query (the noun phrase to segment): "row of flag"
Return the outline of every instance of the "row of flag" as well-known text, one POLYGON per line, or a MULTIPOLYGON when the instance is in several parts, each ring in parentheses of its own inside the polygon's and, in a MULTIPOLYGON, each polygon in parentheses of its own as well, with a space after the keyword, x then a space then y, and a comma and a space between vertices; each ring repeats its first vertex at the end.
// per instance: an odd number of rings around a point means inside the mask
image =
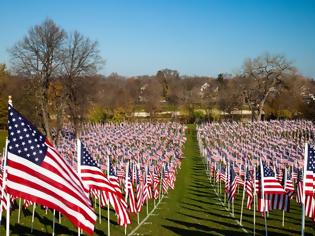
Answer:
MULTIPOLYGON (((303 205, 304 214, 315 221, 315 157, 314 153, 315 147, 311 144, 304 144, 303 166, 298 162, 284 162, 281 164, 276 161, 280 159, 287 160, 291 156, 284 153, 280 157, 280 153, 271 160, 268 158, 254 155, 260 151, 254 151, 252 156, 244 156, 232 155, 236 149, 226 149, 228 152, 218 152, 224 144, 229 145, 229 141, 242 152, 241 146, 249 141, 237 139, 233 138, 238 136, 238 132, 243 133, 243 125, 234 122, 230 124, 227 123, 222 125, 225 131, 227 126, 233 130, 228 132, 232 136, 227 140, 222 141, 226 136, 220 137, 216 136, 220 126, 217 124, 204 124, 198 127, 198 140, 201 152, 205 158, 211 178, 218 183, 222 182, 225 183, 225 193, 229 202, 233 202, 237 193, 236 189, 241 186, 245 192, 247 197, 247 208, 251 209, 254 202, 254 196, 257 200, 257 210, 263 214, 275 209, 286 211, 290 211, 290 200, 295 197, 298 204, 303 205), (218 137, 217 142, 207 142, 208 139, 218 137), (212 132, 210 127, 216 127, 212 132), (290 167, 289 163, 293 164, 290 167)), ((293 128, 302 125, 301 130, 306 131, 299 134, 305 135, 310 143, 314 142, 314 124, 304 121, 297 121, 293 128), (308 124, 312 126, 305 129, 304 124, 308 124)), ((256 129, 251 132, 261 131, 265 129, 266 122, 257 122, 250 125, 256 129)), ((284 134, 265 130, 265 137, 272 133, 276 138, 284 134)), ((292 121, 288 122, 280 122, 280 124, 295 124, 292 121)), ((279 125, 279 122, 270 123, 271 129, 274 124, 279 125)), ((250 148, 253 150, 260 149, 260 146, 250 148)), ((286 139, 290 139, 293 137, 287 134, 286 139)), ((282 146, 289 142, 282 141, 282 146)), ((289 125, 285 129, 291 129, 289 125)), ((266 141, 267 145, 270 142, 266 141)), ((249 144, 253 146, 256 144, 249 144)), ((289 133, 288 131, 283 131, 289 133)))

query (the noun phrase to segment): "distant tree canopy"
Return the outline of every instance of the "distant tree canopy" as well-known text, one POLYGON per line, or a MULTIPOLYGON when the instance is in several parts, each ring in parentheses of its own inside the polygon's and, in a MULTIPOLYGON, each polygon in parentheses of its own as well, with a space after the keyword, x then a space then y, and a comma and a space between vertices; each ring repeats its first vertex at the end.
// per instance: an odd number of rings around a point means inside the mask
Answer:
POLYGON ((148 112, 151 118, 157 117, 164 112, 172 113, 172 118, 176 118, 178 111, 191 122, 195 118, 217 120, 224 115, 230 115, 236 110, 248 110, 252 111, 253 120, 261 120, 263 113, 266 118, 302 118, 315 119, 315 84, 314 80, 299 75, 294 67, 284 56, 266 54, 244 61, 241 73, 233 76, 225 73, 220 73, 216 78, 181 75, 177 70, 167 68, 159 70, 155 75, 146 75, 130 77, 125 77, 115 73, 108 76, 99 75, 98 71, 105 64, 100 55, 97 42, 93 41, 76 31, 72 33, 66 32, 52 20, 48 19, 41 24, 32 27, 23 39, 14 45, 11 49, 12 66, 11 71, 7 70, 6 65, 0 63, 0 128, 5 127, 7 117, 6 110, 7 96, 12 94, 14 104, 21 112, 45 132, 47 136, 57 143, 63 122, 71 122, 78 137, 82 121, 104 122, 108 120, 117 121, 131 118, 134 112, 148 112))

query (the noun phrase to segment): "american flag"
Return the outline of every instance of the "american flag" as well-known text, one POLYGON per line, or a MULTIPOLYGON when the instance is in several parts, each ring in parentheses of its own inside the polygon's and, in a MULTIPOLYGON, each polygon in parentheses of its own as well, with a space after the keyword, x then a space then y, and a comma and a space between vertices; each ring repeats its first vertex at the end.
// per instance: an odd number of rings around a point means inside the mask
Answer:
POLYGON ((154 170, 153 185, 153 191, 154 199, 158 199, 159 195, 159 190, 158 186, 160 181, 159 178, 156 168, 154 170))
POLYGON ((131 213, 137 213, 136 204, 135 198, 133 185, 132 183, 132 179, 131 166, 129 165, 128 169, 128 173, 126 181, 126 189, 125 191, 127 200, 129 197, 129 208, 131 213))
POLYGON ((251 209, 251 207, 253 200, 253 177, 251 175, 248 167, 246 167, 245 182, 245 189, 247 196, 247 208, 250 209, 251 209))
POLYGON ((78 141, 78 145, 80 149, 80 156, 81 154, 80 163, 80 169, 79 167, 80 174, 82 181, 88 188, 90 192, 96 192, 92 190, 97 190, 96 193, 99 191, 104 191, 105 196, 106 194, 107 196, 109 192, 115 193, 115 190, 116 191, 114 187, 106 177, 100 168, 100 167, 96 161, 94 160, 81 141, 78 141))
POLYGON ((293 196, 295 192, 294 185, 292 177, 292 173, 289 171, 287 171, 287 178, 285 179, 284 188, 290 199, 292 199, 293 196))
POLYGON ((115 193, 109 192, 108 197, 109 195, 109 200, 111 204, 115 210, 117 214, 117 217, 119 225, 124 225, 131 224, 130 216, 129 215, 127 211, 127 204, 122 195, 122 194, 118 180, 118 178, 114 170, 112 162, 110 156, 108 159, 108 170, 109 168, 108 178, 111 184, 113 185, 115 189, 115 193))
POLYGON ((161 171, 162 178, 161 176, 162 180, 162 191, 165 193, 167 193, 168 189, 168 174, 165 168, 166 167, 162 168, 162 173, 161 171))
POLYGON ((236 173, 235 172, 233 163, 231 162, 229 166, 229 170, 228 181, 227 180, 228 184, 228 201, 233 202, 235 198, 236 195, 237 183, 236 173))
POLYGON ((305 186, 305 195, 314 196, 315 184, 315 150, 314 146, 307 144, 307 154, 305 164, 306 162, 306 168, 304 176, 305 186))
POLYGON ((276 180, 275 174, 271 167, 267 166, 266 164, 261 161, 262 171, 261 175, 262 177, 262 192, 265 194, 285 194, 285 191, 277 179, 276 180))
POLYGON ((90 234, 93 234, 96 217, 92 207, 85 188, 77 173, 75 173, 65 160, 60 156, 56 150, 38 130, 9 104, 8 134, 9 138, 8 153, 8 173, 6 189, 8 193, 15 197, 20 198, 40 204, 56 210, 68 217, 71 222, 76 226, 90 234))
POLYGON ((315 220, 315 147, 311 145, 307 144, 306 145, 306 150, 305 165, 304 182, 304 186, 305 188, 303 189, 305 197, 305 214, 309 217, 315 220))
POLYGON ((302 204, 303 188, 303 171, 300 169, 298 169, 297 172, 297 176, 296 193, 296 201, 298 204, 302 204))
POLYGON ((152 195, 151 190, 151 183, 152 183, 148 170, 147 166, 145 169, 146 169, 145 181, 143 189, 143 202, 144 202, 148 199, 150 199, 152 195))
POLYGON ((143 204, 143 181, 140 171, 138 167, 136 167, 136 180, 137 184, 136 191, 136 197, 137 203, 136 201, 137 212, 140 212, 143 204))

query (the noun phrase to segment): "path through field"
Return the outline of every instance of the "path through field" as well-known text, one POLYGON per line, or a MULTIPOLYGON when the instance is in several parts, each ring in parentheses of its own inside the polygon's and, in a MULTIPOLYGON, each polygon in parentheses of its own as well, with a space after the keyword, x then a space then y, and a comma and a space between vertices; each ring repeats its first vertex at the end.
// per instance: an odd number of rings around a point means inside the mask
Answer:
POLYGON ((205 171, 204 165, 200 156, 196 136, 196 131, 194 126, 190 126, 187 135, 187 141, 185 147, 185 158, 176 180, 175 190, 171 191, 167 198, 161 203, 156 215, 149 218, 148 223, 137 231, 137 235, 238 235, 243 235, 244 233, 241 228, 236 224, 235 220, 230 217, 228 212, 222 207, 214 191, 209 191, 212 189, 205 171))
MULTIPOLYGON (((227 211, 227 206, 222 206, 223 202, 223 195, 220 199, 214 190, 214 187, 210 182, 200 155, 196 135, 196 131, 195 126, 190 125, 187 134, 187 139, 184 152, 185 159, 182 163, 182 167, 177 176, 175 190, 171 191, 167 198, 163 200, 155 214, 148 219, 146 223, 139 228, 134 235, 156 235, 160 236, 169 235, 247 235, 253 235, 253 212, 244 208, 243 221, 244 228, 238 224, 240 213, 242 194, 242 190, 239 191, 235 204, 235 218, 231 217, 230 211, 227 211)), ((282 227, 282 211, 273 211, 267 219, 269 235, 285 236, 290 235, 300 235, 300 229, 301 209, 297 205, 293 199, 291 202, 291 211, 285 217, 285 227, 282 227)), ((256 215, 256 235, 264 235, 264 222, 261 215, 256 215)), ((309 219, 306 223, 306 235, 314 235, 314 226, 309 219)))

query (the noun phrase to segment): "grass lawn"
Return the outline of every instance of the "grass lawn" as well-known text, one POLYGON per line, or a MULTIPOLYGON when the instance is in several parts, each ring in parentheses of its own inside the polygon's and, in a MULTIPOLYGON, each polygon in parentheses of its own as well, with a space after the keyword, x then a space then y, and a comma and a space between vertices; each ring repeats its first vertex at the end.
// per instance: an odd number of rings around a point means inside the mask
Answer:
MULTIPOLYGON (((160 236, 169 235, 252 235, 253 211, 244 210, 243 224, 248 233, 245 233, 235 220, 239 219, 241 200, 241 189, 235 204, 235 218, 234 220, 221 204, 219 198, 214 191, 214 187, 210 183, 205 171, 204 165, 200 156, 196 136, 196 131, 194 126, 189 126, 190 131, 187 135, 187 141, 184 148, 185 158, 178 173, 175 185, 175 190, 171 191, 162 201, 153 215, 148 218, 147 222, 136 231, 135 235, 158 235, 160 236)), ((292 200, 292 205, 291 212, 286 214, 285 227, 282 227, 282 211, 272 211, 267 219, 268 225, 269 235, 277 235, 281 236, 290 235, 300 235, 300 220, 301 210, 292 200)), ((11 235, 30 235, 32 207, 22 210, 20 225, 17 222, 17 200, 16 205, 11 215, 11 235)), ((33 235, 51 235, 52 229, 52 211, 47 214, 39 206, 36 210, 33 235)), ((77 235, 77 231, 66 218, 62 218, 61 225, 56 218, 56 234, 71 235, 77 235)), ((102 224, 97 220, 95 231, 95 235, 107 235, 107 212, 104 208, 102 211, 102 224)), ((124 228, 120 227, 116 225, 116 218, 113 211, 111 211, 111 235, 124 235, 124 228)), ((256 235, 264 235, 264 222, 262 216, 257 216, 256 221, 256 235)), ((307 219, 306 226, 306 235, 314 235, 314 225, 307 219)), ((127 234, 137 226, 136 216, 132 216, 133 224, 127 228, 127 234)), ((0 230, 0 235, 4 235, 5 214, 3 214, 0 230)), ((146 205, 140 215, 140 222, 146 215, 146 205)), ((153 201, 149 201, 149 210, 153 209, 153 201)))

